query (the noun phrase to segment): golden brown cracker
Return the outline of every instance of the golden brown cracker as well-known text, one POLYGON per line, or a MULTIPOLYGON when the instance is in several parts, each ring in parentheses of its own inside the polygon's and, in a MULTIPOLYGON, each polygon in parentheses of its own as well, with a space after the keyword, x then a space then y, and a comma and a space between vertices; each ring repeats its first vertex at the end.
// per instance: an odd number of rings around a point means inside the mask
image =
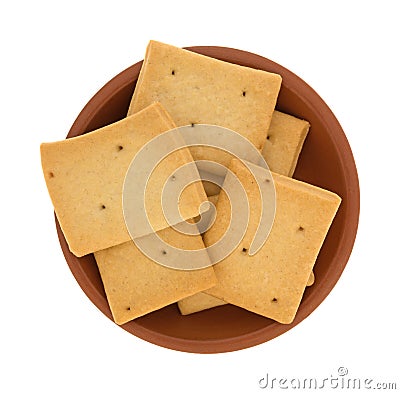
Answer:
MULTIPOLYGON (((273 173, 272 177, 276 194, 276 214, 270 234, 261 249, 251 257, 248 252, 259 222, 259 212, 261 204, 257 183, 242 162, 233 159, 230 168, 245 187, 249 201, 250 211, 249 225, 241 243, 228 257, 214 266, 218 284, 205 292, 233 304, 286 324, 293 321, 314 264, 327 233, 341 201, 340 197, 333 193, 314 186, 273 173)), ((214 225, 203 237, 207 247, 219 240, 230 219, 225 213, 229 211, 228 207, 229 201, 225 193, 221 191, 217 206, 217 219, 214 225)), ((272 182, 261 182, 269 177, 268 172, 258 167, 258 172, 265 171, 264 179, 259 181, 260 187, 272 187, 272 182)), ((257 167, 247 163, 252 168, 257 167)))
MULTIPOLYGON (((218 125, 235 131, 244 136, 260 150, 263 148, 281 84, 281 79, 279 75, 226 62, 162 43, 155 41, 149 41, 144 61, 132 99, 128 114, 133 114, 155 101, 162 103, 174 120, 177 126, 204 124, 218 125)), ((194 160, 201 159, 213 160, 225 165, 229 164, 230 158, 221 152, 205 154, 203 149, 191 148, 194 160)))
POLYGON ((179 301, 178 304, 179 309, 182 315, 186 315, 198 312, 204 310, 227 304, 226 302, 222 300, 210 295, 203 292, 201 292, 185 298, 179 301))
MULTIPOLYGON (((102 128, 80 136, 53 143, 45 143, 41 145, 41 157, 44 176, 57 217, 70 249, 75 255, 80 256, 128 241, 130 237, 126 228, 122 207, 122 195, 125 176, 133 157, 148 141, 175 126, 170 117, 159 103, 155 103, 134 115, 102 128)), ((204 191, 199 182, 188 186, 180 201, 186 218, 197 216, 199 203, 207 200, 204 191)), ((173 171, 175 167, 182 165, 192 160, 188 149, 183 149, 175 153, 159 166, 163 175, 173 171)), ((152 198, 146 206, 150 222, 157 231, 168 226, 160 213, 160 202, 152 198)), ((160 195, 162 180, 153 178, 153 188, 157 193, 147 193, 146 196, 160 195)))
POLYGON ((306 121, 278 111, 274 111, 266 140, 262 152, 262 154, 266 161, 270 170, 279 174, 292 177, 304 142, 310 128, 310 124, 306 121))
MULTIPOLYGON (((164 266, 149 259, 138 249, 134 242, 130 241, 104 250, 98 251, 94 253, 99 269, 107 297, 115 322, 121 324, 158 309, 213 286, 217 282, 212 266, 196 270, 175 269, 164 266)), ((172 228, 167 228, 158 233, 163 240, 177 248, 189 250, 204 249, 203 241, 200 235, 182 235, 172 228)), ((163 257, 165 263, 176 264, 174 253, 163 257)), ((183 267, 190 265, 190 261, 183 261, 178 263, 183 267)), ((204 260, 208 259, 208 253, 204 250, 204 260)), ((156 242, 154 248, 159 247, 156 242)))

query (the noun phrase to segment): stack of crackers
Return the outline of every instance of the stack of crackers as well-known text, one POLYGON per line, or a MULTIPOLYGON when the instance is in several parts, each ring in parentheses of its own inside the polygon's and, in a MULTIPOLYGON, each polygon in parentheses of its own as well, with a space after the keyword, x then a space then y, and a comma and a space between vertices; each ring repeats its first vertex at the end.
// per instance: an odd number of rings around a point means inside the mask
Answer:
MULTIPOLYGON (((292 323, 306 287, 314 283, 313 266, 342 199, 332 192, 292 179, 301 149, 311 125, 306 121, 275 110, 282 79, 276 74, 228 63, 152 40, 148 46, 143 64, 126 118, 97 130, 67 140, 41 144, 41 153, 43 172, 59 223, 72 253, 78 256, 94 253, 112 314, 116 323, 121 324, 175 302, 183 315, 230 303, 284 324, 292 323), (208 153, 201 147, 179 149, 162 162, 147 183, 146 196, 146 211, 153 230, 167 243, 185 250, 204 250, 205 269, 185 270, 185 261, 177 262, 182 269, 170 268, 152 260, 139 250, 127 229, 124 219, 122 199, 125 176, 134 157, 144 145, 157 136, 176 127, 212 124, 233 130, 250 141, 261 152, 269 167, 270 171, 251 163, 246 163, 214 150, 208 153), (199 214, 199 205, 209 200, 217 206, 214 224, 203 234, 181 234, 163 218, 161 204, 161 188, 176 169, 195 160, 210 159, 227 167, 243 184, 250 207, 250 220, 245 234, 239 245, 221 262, 211 265, 206 246, 214 245, 225 231, 231 215, 229 198, 224 191, 198 181, 190 182, 179 200, 179 210, 183 220, 192 221, 199 214), (275 218, 268 238, 259 251, 252 256, 248 252, 259 222, 260 197, 257 189, 259 181, 255 176, 275 187, 276 203, 275 218)), ((136 237, 152 242, 152 235, 138 227, 136 237)), ((168 254, 162 258, 173 261, 175 256, 168 254)))

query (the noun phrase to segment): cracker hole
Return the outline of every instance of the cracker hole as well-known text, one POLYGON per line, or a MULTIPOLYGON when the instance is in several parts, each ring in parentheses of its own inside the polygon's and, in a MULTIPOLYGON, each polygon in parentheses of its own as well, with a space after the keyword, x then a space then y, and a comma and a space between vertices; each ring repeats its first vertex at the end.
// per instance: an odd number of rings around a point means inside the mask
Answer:
POLYGON ((106 207, 103 203, 101 206, 102 211, 103 210, 107 208, 106 207))
POLYGON ((248 249, 246 248, 242 248, 242 251, 243 253, 247 253, 248 249))
POLYGON ((119 151, 123 150, 123 146, 119 145, 118 147, 118 151, 119 151))
POLYGON ((127 307, 126 310, 129 311, 132 309, 129 307, 127 307))
POLYGON ((170 181, 175 181, 176 180, 176 176, 174 175, 172 175, 170 179, 172 180, 170 181))
POLYGON ((304 228, 301 226, 299 226, 298 229, 298 231, 302 231, 300 232, 304 231, 304 228))
POLYGON ((246 91, 243 91, 242 94, 243 97, 247 96, 246 95, 246 91))
POLYGON ((162 254, 165 255, 167 254, 166 250, 162 250, 162 254))
POLYGON ((49 178, 54 178, 54 173, 53 172, 49 172, 49 178))
POLYGON ((278 301, 278 299, 274 297, 271 301, 273 303, 277 303, 278 301))
POLYGON ((266 139, 269 140, 270 140, 270 136, 268 135, 266 139))
POLYGON ((171 75, 175 75, 175 70, 172 70, 171 73, 171 75))
POLYGON ((266 183, 270 183, 270 179, 268 178, 266 178, 265 181, 266 183))
POLYGON ((195 123, 191 123, 191 127, 194 127, 195 125, 195 123))

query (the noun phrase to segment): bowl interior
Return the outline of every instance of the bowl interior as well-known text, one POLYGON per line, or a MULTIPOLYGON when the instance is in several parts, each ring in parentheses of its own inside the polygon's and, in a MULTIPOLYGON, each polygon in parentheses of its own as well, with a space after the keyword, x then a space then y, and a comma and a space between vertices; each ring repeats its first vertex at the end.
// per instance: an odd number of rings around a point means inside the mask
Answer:
MULTIPOLYGON (((234 63, 278 73, 284 78, 276 109, 310 121, 311 128, 303 148, 294 177, 337 193, 343 200, 318 257, 314 270, 315 274, 315 284, 307 288, 294 322, 289 325, 283 325, 230 304, 186 316, 181 316, 175 304, 166 307, 123 325, 122 328, 133 334, 156 344, 177 350, 206 353, 237 350, 265 342, 290 329, 310 314, 323 300, 333 287, 341 274, 351 252, 357 229, 359 209, 359 192, 357 174, 351 151, 344 134, 338 122, 324 102, 308 85, 295 75, 281 66, 269 60, 253 54, 228 48, 214 47, 190 47, 193 51, 234 63)), ((118 75, 108 83, 90 100, 76 120, 67 137, 76 136, 108 124, 125 117, 141 66, 141 61, 118 75)), ((107 316, 112 319, 101 280, 93 255, 78 258, 70 252, 58 223, 56 223, 61 245, 68 264, 79 284, 95 305, 107 316)))

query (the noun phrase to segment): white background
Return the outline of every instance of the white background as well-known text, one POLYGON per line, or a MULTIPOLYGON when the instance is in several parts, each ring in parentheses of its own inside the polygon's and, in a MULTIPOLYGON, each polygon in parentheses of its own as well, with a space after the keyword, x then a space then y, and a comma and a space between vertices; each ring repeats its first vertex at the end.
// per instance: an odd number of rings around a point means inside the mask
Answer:
POLYGON ((271 377, 331 377, 340 366, 348 368, 350 377, 372 377, 376 381, 397 381, 400 389, 399 363, 399 326, 400 277, 399 241, 400 225, 398 183, 400 134, 398 113, 400 80, 399 43, 400 31, 396 1, 367 2, 277 1, 151 1, 84 1, 54 2, 37 1, 3 2, 0 10, 1 70, 0 76, 1 118, 1 235, 0 292, 1 314, 0 359, 0 393, 118 393, 165 393, 263 392, 257 382, 268 372, 271 377), (40 142, 63 139, 80 110, 98 89, 116 74, 142 58, 149 38, 180 46, 215 45, 239 48, 267 57, 290 69, 311 85, 329 105, 341 123, 351 144, 358 168, 361 188, 361 211, 359 231, 352 255, 340 281, 322 305, 307 319, 289 332, 265 344, 233 353, 209 355, 187 354, 158 347, 126 333, 102 315, 81 291, 66 264, 57 239, 52 208, 41 172, 39 150, 40 142))

